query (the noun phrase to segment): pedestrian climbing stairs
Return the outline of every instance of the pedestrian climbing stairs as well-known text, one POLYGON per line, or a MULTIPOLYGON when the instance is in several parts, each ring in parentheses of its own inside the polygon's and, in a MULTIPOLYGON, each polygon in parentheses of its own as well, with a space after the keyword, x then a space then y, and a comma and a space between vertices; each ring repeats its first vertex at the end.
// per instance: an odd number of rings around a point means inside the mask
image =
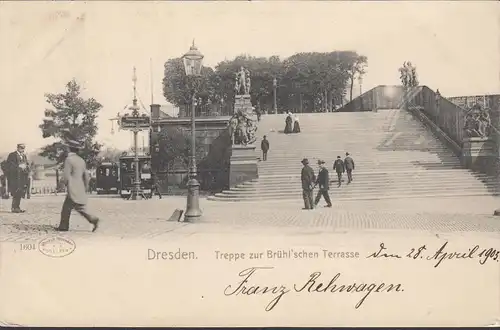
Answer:
MULTIPOLYGON (((269 160, 259 162, 259 178, 239 185, 210 197, 211 200, 224 201, 301 200, 302 194, 300 176, 302 158, 308 158, 312 167, 317 171, 317 160, 322 159, 326 161, 330 174, 331 185, 330 194, 333 200, 354 200, 421 197, 491 195, 495 189, 495 184, 484 175, 474 173, 461 167, 459 159, 445 146, 419 121, 405 110, 395 109, 376 112, 352 112, 299 114, 302 133, 283 135, 285 117, 281 115, 267 115, 263 116, 258 129, 259 137, 266 134, 270 142, 269 160), (341 187, 337 187, 337 177, 332 168, 333 162, 338 155, 344 158, 346 151, 350 153, 355 162, 354 181, 348 185, 344 181, 341 187)), ((256 152, 260 152, 260 137, 258 138, 256 152)))

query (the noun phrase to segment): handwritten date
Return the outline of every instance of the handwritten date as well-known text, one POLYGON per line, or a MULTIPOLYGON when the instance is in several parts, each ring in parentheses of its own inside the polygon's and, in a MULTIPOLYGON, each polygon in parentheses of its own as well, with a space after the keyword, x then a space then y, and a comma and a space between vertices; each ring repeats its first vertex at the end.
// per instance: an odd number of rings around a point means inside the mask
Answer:
POLYGON ((434 262, 434 268, 440 266, 443 261, 447 260, 474 259, 478 259, 480 264, 483 265, 489 261, 493 261, 500 262, 500 250, 492 248, 483 248, 482 250, 478 244, 473 247, 468 249, 468 251, 454 251, 447 249, 449 242, 445 242, 440 248, 434 251, 430 250, 425 244, 417 248, 411 248, 409 252, 405 254, 399 254, 391 253, 384 243, 380 243, 379 248, 376 252, 371 253, 367 258, 379 259, 383 258, 388 259, 413 259, 415 260, 422 259, 434 262))

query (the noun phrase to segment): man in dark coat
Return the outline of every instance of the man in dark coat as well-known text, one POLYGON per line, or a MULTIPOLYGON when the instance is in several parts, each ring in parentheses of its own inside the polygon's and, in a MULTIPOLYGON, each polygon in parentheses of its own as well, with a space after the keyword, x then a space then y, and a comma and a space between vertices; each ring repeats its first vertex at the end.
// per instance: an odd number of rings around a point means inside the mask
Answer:
POLYGON ((314 209, 313 198, 313 192, 315 181, 315 176, 314 171, 309 165, 308 159, 304 158, 301 162, 302 162, 303 166, 301 173, 301 177, 303 194, 304 205, 304 209, 314 209))
POLYGON ((338 185, 340 188, 342 181, 342 175, 345 171, 345 168, 344 163, 339 155, 337 158, 334 163, 333 165, 333 169, 336 171, 338 178, 338 185))
POLYGON ((355 165, 353 160, 350 156, 348 152, 346 152, 346 156, 344 160, 344 165, 347 173, 348 179, 348 184, 353 181, 352 176, 352 172, 355 168, 355 165))
POLYGON ((285 126, 284 133, 287 134, 293 133, 292 132, 292 127, 293 121, 291 113, 289 112, 285 120, 285 126))
POLYGON ((12 204, 11 211, 14 213, 24 213, 25 211, 20 208, 20 202, 25 193, 26 188, 28 184, 30 169, 25 152, 25 144, 17 144, 17 150, 9 154, 7 160, 7 183, 9 192, 12 196, 12 204))
POLYGON ((262 160, 265 161, 267 160, 267 154, 270 147, 269 141, 266 138, 266 134, 265 136, 264 134, 263 139, 261 142, 261 148, 263 155, 263 156, 262 160))
POLYGON ((332 207, 332 204, 329 195, 328 191, 329 189, 329 175, 328 170, 327 170, 324 165, 326 163, 322 160, 318 160, 318 164, 320 168, 316 182, 316 185, 319 185, 319 190, 316 196, 315 201, 315 205, 316 207, 322 197, 322 195, 328 205, 325 207, 332 207))

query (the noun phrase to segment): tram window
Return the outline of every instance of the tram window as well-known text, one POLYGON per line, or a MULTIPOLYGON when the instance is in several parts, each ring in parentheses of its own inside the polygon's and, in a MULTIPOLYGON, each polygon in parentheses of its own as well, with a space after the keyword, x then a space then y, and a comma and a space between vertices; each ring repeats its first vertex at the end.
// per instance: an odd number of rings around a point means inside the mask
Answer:
POLYGON ((110 172, 110 170, 108 169, 106 169, 106 174, 104 175, 109 176, 110 172))

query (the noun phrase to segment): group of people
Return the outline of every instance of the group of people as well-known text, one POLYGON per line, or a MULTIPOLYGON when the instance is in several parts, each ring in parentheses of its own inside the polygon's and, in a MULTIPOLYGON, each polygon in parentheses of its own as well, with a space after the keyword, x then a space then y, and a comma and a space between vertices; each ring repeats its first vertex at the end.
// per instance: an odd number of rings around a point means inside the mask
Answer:
POLYGON ((300 128, 299 119, 297 116, 293 117, 293 114, 289 111, 287 114, 285 121, 285 127, 284 132, 285 134, 296 133, 300 133, 300 128))
MULTIPOLYGON (((66 186, 67 194, 62 207, 60 223, 56 230, 61 231, 68 231, 71 212, 74 209, 88 221, 93 227, 92 232, 97 229, 99 222, 99 218, 86 212, 87 196, 87 192, 89 189, 89 175, 87 170, 85 161, 78 154, 82 148, 82 144, 75 140, 68 140, 65 145, 68 149, 68 153, 64 163, 63 179, 66 186)), ((8 185, 8 191, 12 198, 12 205, 11 209, 12 213, 23 213, 26 211, 20 208, 21 199, 26 192, 28 185, 28 179, 30 170, 26 154, 25 153, 25 144, 17 144, 17 150, 9 154, 7 159, 5 168, 3 170, 6 174, 8 185)))
MULTIPOLYGON (((303 165, 301 176, 304 204, 304 209, 314 209, 318 204, 322 196, 327 204, 326 207, 332 207, 332 203, 329 195, 330 181, 328 169, 327 169, 323 160, 318 160, 319 171, 316 177, 314 170, 309 166, 309 162, 307 158, 305 158, 301 161, 303 165), (319 186, 318 193, 313 201, 313 193, 316 186, 319 186)), ((333 169, 337 173, 338 181, 338 187, 342 186, 342 177, 343 173, 347 172, 348 182, 349 185, 353 180, 352 173, 355 167, 354 161, 347 151, 344 161, 339 155, 333 164, 333 169)))

